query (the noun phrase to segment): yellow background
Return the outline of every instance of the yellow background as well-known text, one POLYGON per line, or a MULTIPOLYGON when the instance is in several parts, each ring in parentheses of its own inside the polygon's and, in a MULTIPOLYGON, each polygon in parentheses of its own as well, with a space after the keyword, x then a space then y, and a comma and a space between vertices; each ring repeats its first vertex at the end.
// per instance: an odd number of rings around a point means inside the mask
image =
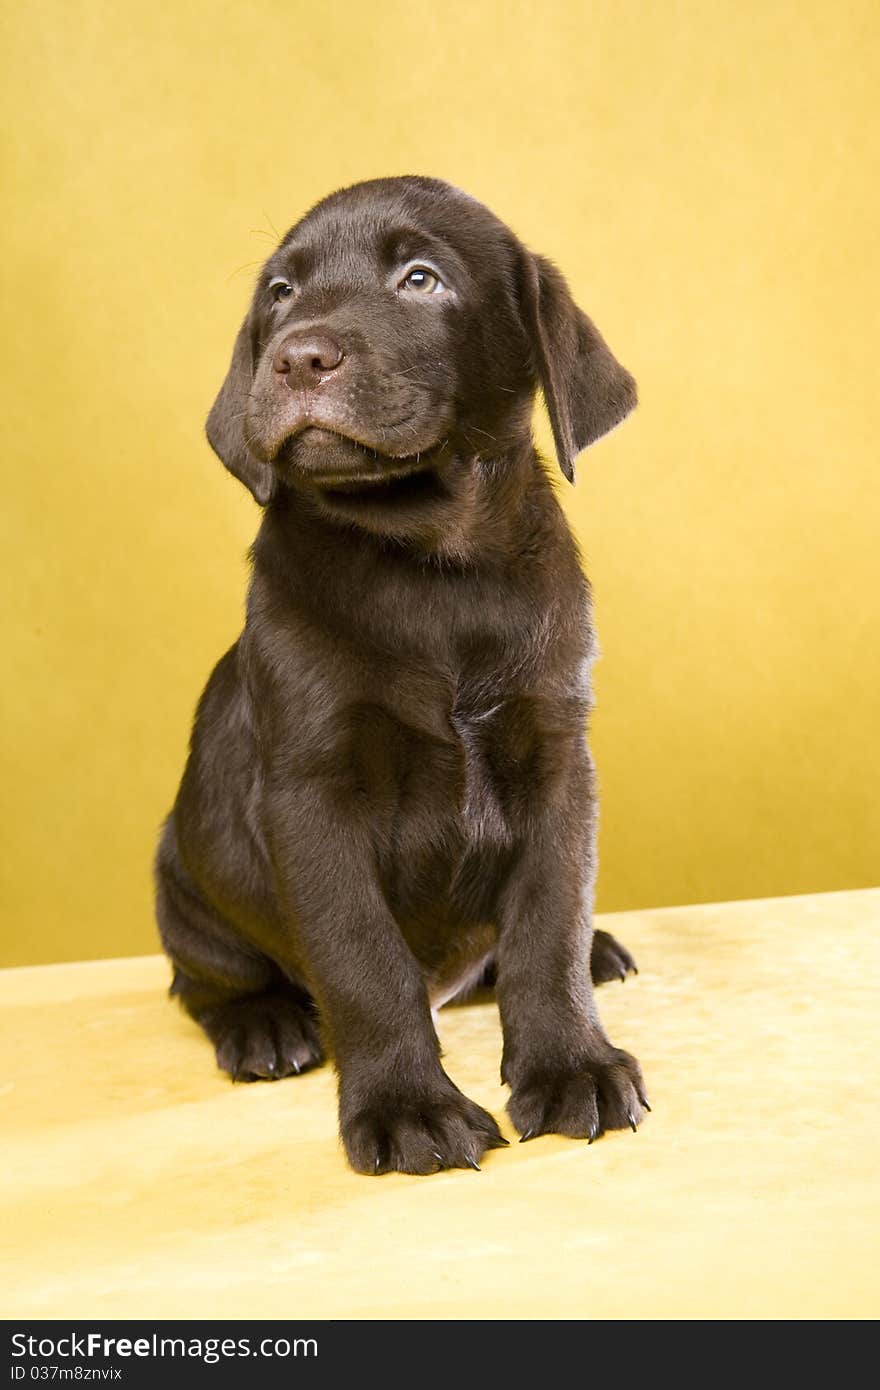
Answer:
POLYGON ((207 450, 202 423, 224 370, 256 265, 282 230, 332 187, 374 175, 421 171, 449 179, 488 203, 533 247, 553 256, 642 388, 639 414, 581 460, 578 490, 562 493, 595 586, 602 649, 593 742, 603 789, 600 906, 607 909, 854 887, 877 882, 878 810, 878 328, 880 10, 875 3, 635 2, 321 5, 292 0, 128 4, 35 0, 6 10, 2 99, 8 151, 0 260, 8 318, 2 342, 4 495, 3 960, 10 964, 153 950, 150 870, 156 828, 174 796, 194 705, 212 664, 238 631, 256 507, 207 450))

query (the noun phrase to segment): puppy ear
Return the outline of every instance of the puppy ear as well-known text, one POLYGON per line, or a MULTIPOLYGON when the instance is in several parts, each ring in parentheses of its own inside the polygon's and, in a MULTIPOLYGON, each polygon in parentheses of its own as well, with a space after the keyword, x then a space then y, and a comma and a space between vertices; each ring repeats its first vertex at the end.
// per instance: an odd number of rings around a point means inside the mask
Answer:
POLYGON ((265 507, 274 493, 276 480, 272 467, 258 459, 247 446, 245 413, 254 370, 251 324, 249 315, 243 323, 237 336, 228 373, 207 419, 206 432, 209 443, 222 462, 248 489, 259 504, 265 507))
POLYGON ((560 467, 570 482, 574 483, 574 462, 579 452, 619 424, 637 404, 636 382, 615 358, 589 318, 576 306, 561 272, 545 257, 527 253, 525 296, 526 323, 535 355, 535 361, 551 422, 560 467))

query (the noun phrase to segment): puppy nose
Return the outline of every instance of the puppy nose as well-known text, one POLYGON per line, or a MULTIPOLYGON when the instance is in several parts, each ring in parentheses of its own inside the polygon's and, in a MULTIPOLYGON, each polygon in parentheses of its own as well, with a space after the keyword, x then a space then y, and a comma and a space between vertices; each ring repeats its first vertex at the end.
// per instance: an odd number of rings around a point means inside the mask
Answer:
POLYGON ((273 363, 275 372, 287 378, 287 383, 290 387, 315 385, 324 376, 338 368, 344 357, 343 349, 328 332, 304 330, 288 336, 275 352, 273 363))

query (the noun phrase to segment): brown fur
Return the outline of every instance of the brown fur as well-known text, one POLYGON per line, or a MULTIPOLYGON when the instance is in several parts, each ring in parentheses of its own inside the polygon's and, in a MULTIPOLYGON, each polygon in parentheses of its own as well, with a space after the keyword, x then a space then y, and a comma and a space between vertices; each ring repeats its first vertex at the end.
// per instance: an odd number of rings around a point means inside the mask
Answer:
POLYGON ((217 666, 200 701, 187 768, 156 861, 162 939, 175 967, 173 991, 213 1041, 220 1065, 238 1079, 284 1076, 318 1063, 329 1048, 338 1067, 341 1137, 356 1170, 423 1172, 478 1162, 485 1150, 503 1142, 493 1118, 461 1094, 443 1070, 430 1008, 494 970, 504 1034, 502 1074, 511 1089, 509 1114, 525 1138, 550 1130, 584 1138, 639 1122, 646 1100, 637 1062, 608 1041, 595 1010, 591 974, 597 979, 623 977, 634 964, 625 949, 590 925, 595 859, 595 789, 586 736, 593 648, 588 589, 568 527, 532 443, 529 412, 537 385, 545 392, 561 468, 572 479, 575 454, 625 417, 635 401, 634 384, 571 297, 556 267, 529 252, 485 207, 437 180, 401 177, 358 185, 324 200, 290 232, 264 268, 207 429, 215 451, 266 508, 256 543, 244 632, 217 666))

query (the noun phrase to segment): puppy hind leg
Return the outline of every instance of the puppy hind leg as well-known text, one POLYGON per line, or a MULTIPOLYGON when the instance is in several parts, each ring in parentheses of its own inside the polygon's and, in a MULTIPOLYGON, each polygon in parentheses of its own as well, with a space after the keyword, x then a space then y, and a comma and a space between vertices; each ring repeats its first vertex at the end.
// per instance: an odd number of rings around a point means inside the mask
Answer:
POLYGON ((634 959, 629 950, 612 935, 600 929, 595 929, 593 934, 591 956, 591 974, 594 986, 613 980, 625 981, 628 973, 638 974, 638 970, 634 959))
POLYGON ((301 1073, 320 1064, 323 1058, 315 1008, 306 992, 285 982, 254 996, 230 1000, 203 1009, 198 1021, 214 1044, 218 1066, 236 1081, 276 1080, 301 1073))
POLYGON ((303 1072, 323 1061, 315 1006, 307 990, 286 977, 271 959, 247 945, 195 890, 183 884, 173 868, 160 862, 157 868, 157 914, 163 943, 175 969, 170 990, 213 1043, 218 1065, 236 1081, 274 1080, 303 1072))

